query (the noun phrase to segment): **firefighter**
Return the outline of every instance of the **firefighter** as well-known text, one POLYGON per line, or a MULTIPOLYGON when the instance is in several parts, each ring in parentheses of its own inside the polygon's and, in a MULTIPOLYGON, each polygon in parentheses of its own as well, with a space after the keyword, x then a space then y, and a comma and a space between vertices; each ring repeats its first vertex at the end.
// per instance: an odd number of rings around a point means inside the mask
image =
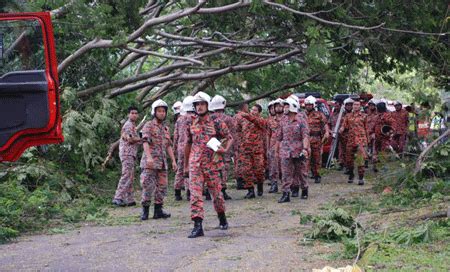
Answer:
POLYGON ((268 161, 269 159, 269 178, 271 182, 271 187, 268 193, 274 193, 278 192, 278 186, 281 182, 281 167, 279 154, 276 149, 276 145, 280 143, 279 142, 276 136, 279 129, 281 129, 280 125, 283 114, 283 107, 284 103, 283 99, 278 99, 273 102, 273 106, 275 115, 269 120, 268 124, 269 146, 268 161))
POLYGON ((188 238, 195 238, 204 235, 202 224, 204 218, 203 197, 202 199, 203 187, 206 185, 213 197, 213 203, 219 219, 219 228, 226 231, 228 224, 225 213, 225 203, 221 189, 222 180, 220 176, 224 166, 223 155, 227 153, 233 143, 233 139, 227 125, 215 116, 211 115, 208 111, 208 107, 211 99, 209 95, 203 92, 199 92, 194 97, 193 103, 197 114, 187 132, 188 140, 185 149, 185 155, 184 170, 185 176, 189 176, 189 188, 191 191, 191 218, 194 222, 194 227, 188 238), (221 145, 214 151, 207 143, 215 140, 221 141, 221 145))
POLYGON ((351 104, 353 107, 353 111, 347 114, 340 129, 340 133, 347 132, 347 142, 345 154, 346 156, 346 164, 349 174, 349 178, 348 183, 353 183, 354 177, 354 169, 355 155, 357 158, 358 179, 359 177, 358 185, 364 185, 364 162, 367 158, 367 148, 368 144, 367 129, 367 117, 365 113, 361 112, 360 103, 359 101, 347 101, 346 106, 351 104))
POLYGON ((312 172, 316 183, 321 183, 321 177, 319 173, 320 167, 321 169, 323 143, 327 141, 329 137, 330 133, 326 116, 322 112, 315 110, 316 104, 316 98, 312 96, 308 96, 305 100, 305 108, 307 113, 309 130, 310 132, 310 144, 311 150, 310 163, 312 172))
POLYGON ((393 128, 394 122, 391 113, 387 111, 386 102, 383 100, 377 103, 377 107, 378 117, 374 128, 375 142, 374 162, 375 161, 374 171, 377 172, 378 170, 377 163, 378 165, 380 155, 387 152, 392 152, 392 148, 391 143, 394 132, 393 128))
POLYGON ((182 107, 182 102, 178 101, 177 101, 173 104, 172 109, 173 113, 174 111, 174 117, 173 122, 176 123, 176 122, 179 117, 181 113, 182 107))
POLYGON ((235 116, 235 124, 236 134, 239 140, 237 163, 238 171, 245 184, 243 187, 249 191, 245 197, 247 199, 251 199, 256 197, 254 189, 254 185, 257 184, 257 192, 259 196, 263 196, 263 187, 265 166, 264 165, 263 136, 260 132, 265 130, 267 123, 264 119, 257 115, 249 113, 249 108, 247 102, 240 105, 239 111, 235 116))
MULTIPOLYGON (((340 133, 339 148, 339 152, 340 162, 342 161, 343 165, 346 166, 346 153, 347 147, 346 149, 348 137, 347 129, 340 133)), ((353 103, 354 101, 350 98, 348 98, 343 101, 344 106, 344 110, 341 121, 342 120, 344 120, 346 115, 351 113, 353 109, 353 103)), ((347 167, 346 170, 344 174, 349 174, 349 170, 347 167)))
POLYGON ((141 220, 147 220, 149 215, 149 207, 153 194, 154 200, 154 219, 164 218, 168 218, 172 215, 163 211, 164 198, 167 193, 167 187, 168 183, 167 174, 168 167, 167 160, 167 156, 171 158, 173 172, 176 172, 176 162, 172 147, 172 143, 168 126, 164 122, 167 116, 168 106, 163 100, 159 99, 152 104, 151 112, 153 119, 145 124, 142 130, 143 145, 144 151, 140 162, 141 172, 140 178, 142 189, 142 196, 141 203, 143 208, 141 220))
POLYGON ((409 122, 409 118, 408 113, 402 106, 401 102, 395 101, 394 103, 395 111, 390 113, 394 122, 393 124, 395 133, 393 136, 393 147, 397 153, 402 154, 404 151, 408 129, 409 122))
POLYGON ((136 122, 139 116, 138 109, 132 106, 128 108, 128 118, 121 130, 121 136, 119 144, 119 155, 122 166, 122 172, 112 204, 122 207, 125 206, 136 206, 133 195, 133 185, 135 166, 135 162, 136 160, 138 147, 142 142, 137 133, 136 128, 136 122))
POLYGON ((186 194, 188 201, 190 197, 190 191, 188 185, 188 180, 184 176, 183 170, 184 166, 184 151, 187 140, 187 131, 190 126, 195 115, 195 111, 193 105, 194 96, 187 96, 183 101, 181 111, 181 116, 177 120, 175 124, 174 135, 174 151, 176 152, 177 164, 177 171, 175 177, 174 187, 175 191, 175 201, 182 201, 181 191, 184 187, 186 190, 186 194))
MULTIPOLYGON (((210 111, 214 112, 213 116, 216 116, 219 120, 223 122, 227 125, 229 130, 232 135, 234 134, 234 121, 232 117, 226 114, 225 115, 226 99, 219 95, 213 97, 209 106, 210 111)), ((222 180, 222 190, 223 196, 225 200, 231 200, 232 198, 226 193, 227 187, 228 176, 232 157, 232 151, 225 153, 224 156, 224 162, 225 164, 221 172, 222 180)), ((233 148, 231 145, 230 150, 233 148)))
MULTIPOLYGON (((371 154, 371 159, 374 166, 374 171, 377 171, 374 161, 374 156, 376 156, 375 141, 375 127, 378 117, 378 115, 376 107, 376 102, 374 99, 370 99, 368 103, 367 110, 367 134, 369 138, 368 139, 368 146, 369 154, 371 154)), ((368 168, 369 160, 365 160, 365 167, 368 168)))
POLYGON ((290 202, 290 194, 292 189, 293 195, 291 196, 298 196, 299 188, 302 189, 301 199, 308 199, 308 184, 305 173, 306 161, 310 154, 309 137, 309 130, 306 120, 297 116, 299 105, 295 99, 291 98, 287 98, 284 103, 288 105, 288 112, 281 121, 280 128, 277 132, 276 136, 278 141, 276 148, 280 155, 282 178, 282 190, 283 194, 278 203, 290 202))

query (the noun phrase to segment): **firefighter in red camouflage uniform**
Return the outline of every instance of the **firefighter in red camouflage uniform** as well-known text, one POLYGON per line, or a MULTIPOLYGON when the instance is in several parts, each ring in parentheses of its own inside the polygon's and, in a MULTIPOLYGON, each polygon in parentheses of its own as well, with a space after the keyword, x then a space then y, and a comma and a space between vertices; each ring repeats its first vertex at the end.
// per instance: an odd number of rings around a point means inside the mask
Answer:
POLYGON ((306 177, 306 161, 308 158, 310 153, 309 140, 309 131, 306 119, 302 116, 298 116, 299 104, 296 99, 289 97, 285 101, 286 105, 285 110, 286 115, 281 120, 280 128, 277 132, 276 136, 278 141, 276 149, 280 156, 282 177, 282 188, 283 194, 278 203, 290 202, 290 192, 292 191, 292 197, 298 197, 299 189, 301 187, 302 191, 301 199, 308 199, 308 183, 306 177))
POLYGON ((379 163, 381 155, 386 152, 390 152, 391 147, 392 136, 394 133, 393 127, 394 125, 394 121, 390 112, 387 111, 386 102, 382 101, 377 104, 377 108, 378 116, 377 121, 374 127, 375 143, 375 153, 374 158, 376 170, 378 168, 377 165, 379 163))
POLYGON ((361 112, 361 105, 359 101, 354 101, 349 98, 344 101, 345 106, 352 105, 353 111, 345 116, 340 132, 347 132, 348 137, 347 142, 345 156, 346 154, 346 164, 349 174, 349 183, 353 183, 354 177, 354 173, 355 155, 358 171, 358 179, 359 177, 358 185, 364 185, 364 170, 365 172, 364 162, 367 157, 367 148, 368 144, 367 129, 367 117, 365 113, 361 112))
POLYGON ((140 178, 142 189, 142 197, 141 201, 143 208, 141 219, 147 221, 149 213, 149 207, 153 194, 154 198, 154 219, 165 218, 170 217, 170 214, 163 211, 163 202, 166 195, 168 182, 167 177, 167 171, 168 167, 167 160, 167 154, 172 162, 173 171, 176 171, 176 163, 172 147, 172 143, 168 127, 164 122, 167 115, 168 105, 163 101, 159 99, 152 104, 152 112, 153 119, 145 124, 142 130, 143 145, 144 151, 140 162, 141 172, 140 178))
POLYGON ((175 177, 174 187, 175 191, 175 201, 182 201, 181 191, 184 187, 186 190, 187 199, 189 200, 190 196, 190 191, 188 187, 189 184, 188 179, 185 178, 183 173, 184 167, 184 154, 185 146, 187 142, 187 131, 189 127, 190 127, 195 116, 193 105, 192 103, 194 98, 193 96, 187 96, 183 101, 180 116, 177 120, 175 124, 174 135, 174 150, 177 156, 177 171, 175 177))
MULTIPOLYGON (((374 170, 377 173, 377 169, 375 163, 374 157, 376 157, 375 140, 375 127, 378 117, 376 106, 374 99, 370 99, 368 103, 367 114, 367 134, 369 138, 368 141, 368 148, 370 155, 371 153, 371 158, 370 158, 373 164, 374 170)), ((368 168, 369 160, 366 160, 366 168, 368 168)))
POLYGON ((263 191, 263 183, 265 178, 264 173, 265 169, 264 160, 264 134, 260 133, 266 128, 267 124, 266 120, 258 116, 248 113, 249 109, 247 104, 245 103, 240 105, 240 111, 235 116, 235 127, 239 145, 236 147, 238 148, 237 167, 239 168, 238 173, 245 183, 244 187, 249 191, 245 197, 247 199, 255 198, 254 184, 257 184, 258 195, 262 197, 263 191))
POLYGON ((308 96, 305 100, 305 107, 308 119, 308 123, 310 134, 311 159, 310 163, 312 172, 316 183, 320 183, 321 179, 319 172, 321 167, 322 159, 322 153, 323 143, 327 141, 329 137, 330 133, 328 125, 328 121, 326 117, 322 112, 315 110, 316 103, 316 99, 312 96, 308 96))
MULTIPOLYGON (((230 115, 225 114, 226 100, 225 98, 219 95, 217 95, 212 98, 209 108, 209 110, 214 112, 213 116, 216 116, 218 119, 226 124, 229 130, 232 135, 234 134, 234 120, 230 115)), ((225 153, 224 156, 224 162, 225 164, 221 172, 222 180, 222 190, 223 196, 225 200, 231 200, 232 198, 226 193, 227 187, 228 175, 229 173, 232 155, 232 151, 225 153)), ((231 151, 233 147, 231 145, 230 149, 231 151)))
POLYGON ((203 192, 203 187, 206 185, 212 195, 214 207, 218 215, 219 221, 219 228, 224 230, 228 228, 228 224, 225 213, 225 202, 221 190, 221 186, 222 180, 221 176, 221 171, 224 166, 223 159, 223 155, 227 153, 233 143, 233 139, 227 125, 216 117, 211 115, 208 111, 208 107, 210 102, 210 97, 206 93, 200 92, 194 96, 193 102, 197 115, 188 131, 188 140, 185 150, 185 163, 184 168, 185 176, 189 176, 189 187, 191 191, 191 197, 190 201, 191 207, 191 218, 194 222, 194 227, 188 238, 195 238, 204 235, 202 223, 204 217, 203 200, 202 196, 203 192), (214 137, 223 144, 214 152, 207 144, 214 137))
POLYGON ((274 193, 278 192, 278 186, 281 182, 281 166, 279 154, 276 149, 276 147, 279 142, 276 136, 281 125, 281 121, 284 116, 283 111, 283 106, 284 102, 283 99, 278 99, 273 102, 275 116, 272 117, 268 123, 269 147, 268 159, 269 163, 269 178, 271 182, 271 187, 268 193, 274 193))
POLYGON ((132 206, 136 205, 133 195, 133 186, 135 166, 135 162, 137 155, 138 146, 142 143, 140 138, 138 136, 135 123, 139 117, 137 107, 129 107, 128 112, 128 119, 122 128, 119 146, 119 155, 122 166, 122 172, 112 204, 122 207, 125 206, 132 206))
POLYGON ((402 106, 401 102, 395 101, 394 103, 395 111, 391 112, 391 114, 393 121, 393 127, 394 133, 392 141, 392 145, 394 149, 398 154, 402 154, 404 150, 406 142, 407 132, 408 134, 409 117, 408 113, 402 106))

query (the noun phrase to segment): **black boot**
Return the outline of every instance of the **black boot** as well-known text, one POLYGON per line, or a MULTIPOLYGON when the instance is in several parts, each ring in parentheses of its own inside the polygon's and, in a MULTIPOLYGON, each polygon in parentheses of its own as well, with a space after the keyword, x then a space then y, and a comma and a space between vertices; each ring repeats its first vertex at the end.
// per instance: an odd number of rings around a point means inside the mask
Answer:
POLYGON ((269 193, 277 193, 278 191, 278 187, 276 182, 272 182, 271 187, 269 191, 269 193))
POLYGON ((231 200, 232 198, 227 194, 226 189, 227 188, 222 188, 222 193, 225 201, 226 200, 231 200))
POLYGON ((219 223, 219 228, 222 230, 226 230, 228 229, 228 225, 225 213, 223 211, 222 213, 218 213, 219 223))
POLYGON ((238 177, 236 180, 237 183, 236 188, 237 190, 241 190, 245 189, 244 186, 244 180, 242 178, 238 177))
POLYGON ((180 201, 182 200, 181 191, 180 189, 175 189, 175 199, 176 201, 180 201))
POLYGON ((149 214, 149 205, 151 204, 144 204, 142 207, 142 211, 141 220, 146 221, 144 220, 148 220, 149 214))
POLYGON ((186 192, 186 198, 189 202, 190 200, 191 195, 190 192, 189 188, 186 192))
POLYGON ((134 206, 136 206, 136 202, 134 201, 132 202, 130 202, 126 204, 127 207, 134 206))
POLYGON ((349 173, 349 176, 348 183, 353 183, 354 177, 354 173, 352 168, 349 173))
POLYGON ((315 177, 315 183, 321 183, 321 175, 320 177, 319 175, 315 177))
POLYGON ((358 185, 364 185, 365 181, 364 183, 364 176, 359 175, 358 185))
POLYGON ((299 195, 299 187, 292 187, 291 192, 292 190, 292 197, 298 197, 299 195))
POLYGON ((171 214, 169 213, 164 212, 162 208, 162 204, 155 204, 154 207, 154 214, 153 219, 158 219, 162 218, 165 219, 171 217, 171 214))
POLYGON ((118 199, 114 199, 112 202, 112 204, 118 207, 124 207, 128 205, 122 200, 118 199))
POLYGON ((212 200, 211 196, 208 189, 207 188, 204 192, 205 198, 206 196, 205 200, 210 201, 212 200))
POLYGON ((308 188, 304 188, 306 189, 302 189, 301 195, 301 199, 308 199, 308 188))
POLYGON ((283 203, 290 202, 290 196, 289 192, 283 192, 283 193, 282 197, 278 200, 278 203, 283 203))
POLYGON ((202 226, 202 219, 200 218, 194 218, 194 227, 191 233, 188 237, 189 238, 198 238, 196 237, 204 236, 204 234, 202 226))
POLYGON ((258 183, 257 186, 257 194, 258 196, 262 196, 263 194, 263 183, 258 183))
POLYGON ((248 193, 247 194, 244 198, 246 199, 250 199, 255 198, 255 196, 254 187, 252 187, 248 189, 248 193))

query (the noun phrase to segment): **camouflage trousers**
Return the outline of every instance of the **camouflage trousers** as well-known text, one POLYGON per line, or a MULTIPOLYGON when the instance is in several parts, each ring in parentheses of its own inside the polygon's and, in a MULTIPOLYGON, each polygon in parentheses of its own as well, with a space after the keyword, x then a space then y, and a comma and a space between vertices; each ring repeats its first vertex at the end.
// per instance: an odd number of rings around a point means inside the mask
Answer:
POLYGON ((128 204, 134 202, 133 191, 134 172, 135 168, 135 158, 132 156, 123 156, 121 158, 122 170, 121 177, 118 184, 115 194, 114 199, 122 200, 124 202, 128 204))
POLYGON ((275 150, 270 150, 273 151, 268 154, 269 174, 269 178, 271 182, 275 182, 275 183, 279 184, 281 180, 281 168, 280 159, 278 155, 279 154, 275 154, 275 150))
POLYGON ((207 167, 200 166, 198 167, 191 167, 189 171, 189 187, 191 194, 190 198, 191 212, 191 219, 198 218, 204 219, 204 205, 203 194, 204 186, 206 185, 209 191, 212 196, 214 208, 217 213, 225 212, 225 202, 221 191, 222 187, 221 185, 222 179, 220 170, 213 170, 207 167))
POLYGON ((244 188, 252 188, 256 184, 264 182, 265 176, 264 151, 258 152, 241 152, 240 150, 237 160, 238 160, 237 165, 239 169, 239 173, 245 183, 244 188))
POLYGON ((282 185, 282 192, 290 192, 291 188, 300 187, 301 189, 305 189, 309 187, 306 177, 306 169, 307 163, 305 159, 295 158, 281 158, 281 163, 282 185))
POLYGON ((355 157, 356 159, 356 164, 358 171, 358 173, 359 177, 363 177, 365 172, 365 169, 364 164, 366 159, 367 159, 365 154, 362 149, 366 148, 365 147, 361 148, 357 145, 349 142, 347 145, 345 153, 346 157, 346 167, 351 170, 352 172, 355 166, 355 157))
POLYGON ((221 181, 222 188, 227 189, 228 173, 229 175, 230 170, 230 166, 232 162, 230 157, 228 161, 227 159, 229 158, 225 158, 224 165, 224 166, 221 171, 222 183, 221 181))
POLYGON ((344 134, 343 136, 340 137, 338 143, 338 149, 339 153, 338 158, 339 163, 345 165, 346 161, 346 157, 345 155, 346 149, 347 139, 344 134))
POLYGON ((183 171, 184 167, 184 149, 183 152, 178 152, 177 163, 177 170, 175 176, 174 189, 179 190, 188 187, 188 179, 185 178, 184 175, 183 171))
POLYGON ((164 198, 167 193, 167 186, 168 182, 167 177, 167 170, 163 169, 164 170, 156 169, 150 169, 145 168, 141 171, 140 180, 142 188, 142 197, 141 201, 142 205, 149 205, 152 199, 152 195, 154 195, 154 204, 163 204, 164 198))
POLYGON ((322 159, 322 146, 321 142, 311 142, 311 148, 310 165, 313 176, 319 176, 319 170, 321 169, 322 159))

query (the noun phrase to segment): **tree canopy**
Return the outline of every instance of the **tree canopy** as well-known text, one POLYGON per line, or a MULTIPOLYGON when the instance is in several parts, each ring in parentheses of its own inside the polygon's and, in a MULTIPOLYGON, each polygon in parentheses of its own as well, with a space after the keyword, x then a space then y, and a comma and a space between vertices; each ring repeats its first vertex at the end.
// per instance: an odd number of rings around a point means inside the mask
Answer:
POLYGON ((423 70, 425 76, 434 76, 436 84, 444 86, 448 80, 447 60, 449 59, 447 26, 448 6, 446 1, 325 1, 321 0, 301 1, 238 1, 226 0, 200 1, 186 0, 182 1, 140 0, 135 1, 113 0, 89 1, 85 0, 51 1, 40 0, 36 1, 12 1, 2 5, 4 11, 16 10, 27 11, 51 10, 53 14, 62 86, 73 88, 78 99, 85 100, 98 94, 109 99, 131 93, 142 106, 147 107, 156 99, 175 92, 179 96, 211 87, 238 101, 245 96, 255 96, 280 87, 287 83, 300 89, 312 89, 322 91, 325 95, 344 91, 359 92, 361 87, 356 76, 359 69, 368 65, 377 77, 391 79, 388 73, 395 69, 401 72, 415 68, 423 70))

